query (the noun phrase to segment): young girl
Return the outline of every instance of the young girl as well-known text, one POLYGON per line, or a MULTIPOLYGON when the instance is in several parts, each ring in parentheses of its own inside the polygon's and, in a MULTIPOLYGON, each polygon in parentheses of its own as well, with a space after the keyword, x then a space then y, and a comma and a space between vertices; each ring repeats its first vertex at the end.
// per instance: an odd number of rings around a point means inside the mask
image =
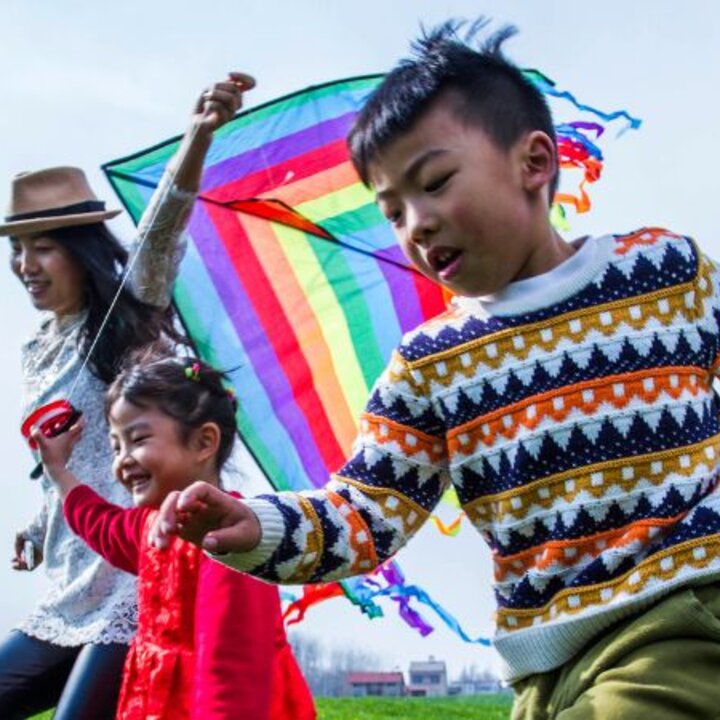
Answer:
POLYGON ((223 386, 221 374, 200 362, 167 357, 147 360, 122 372, 109 388, 106 403, 116 478, 131 494, 135 508, 127 510, 107 502, 66 468, 73 446, 82 433, 82 422, 57 438, 46 438, 36 429, 34 433, 47 475, 56 483, 69 527, 112 564, 138 576, 139 627, 126 661, 117 717, 123 720, 153 718, 160 720, 238 718, 284 720, 309 720, 315 716, 312 699, 287 642, 281 619, 277 589, 229 569, 207 558, 195 545, 177 538, 168 553, 156 550, 148 543, 148 531, 160 505, 169 492, 185 488, 198 478, 219 486, 220 471, 231 452, 236 432, 234 396, 223 386))

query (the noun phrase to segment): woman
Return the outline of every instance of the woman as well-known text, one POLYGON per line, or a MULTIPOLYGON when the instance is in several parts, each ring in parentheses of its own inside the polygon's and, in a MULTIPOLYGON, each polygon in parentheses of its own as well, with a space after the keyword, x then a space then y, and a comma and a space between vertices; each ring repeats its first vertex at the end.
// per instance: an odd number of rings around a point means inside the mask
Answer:
MULTIPOLYGON (((34 307, 47 315, 36 334, 22 349, 26 401, 25 416, 51 400, 68 397, 83 414, 87 429, 73 456, 71 467, 109 501, 129 506, 127 492, 110 478, 112 456, 103 409, 104 393, 128 353, 165 335, 177 339, 170 310, 171 288, 185 247, 180 236, 189 216, 213 132, 232 117, 241 104, 242 92, 255 84, 249 76, 232 72, 226 81, 215 84, 198 99, 189 128, 139 227, 136 256, 125 286, 115 298, 129 256, 103 223, 120 212, 106 209, 91 190, 81 169, 59 167, 15 177, 10 210, 0 234, 11 236, 11 269, 26 288, 34 307)), ((28 555, 45 564, 51 589, 31 615, 0 644, 0 717, 6 720, 26 717, 56 705, 55 720, 107 719, 114 716, 125 654, 136 629, 135 585, 133 577, 109 566, 70 531, 63 518, 61 502, 47 478, 43 477, 44 504, 38 516, 16 535, 14 568, 28 571, 28 555)))

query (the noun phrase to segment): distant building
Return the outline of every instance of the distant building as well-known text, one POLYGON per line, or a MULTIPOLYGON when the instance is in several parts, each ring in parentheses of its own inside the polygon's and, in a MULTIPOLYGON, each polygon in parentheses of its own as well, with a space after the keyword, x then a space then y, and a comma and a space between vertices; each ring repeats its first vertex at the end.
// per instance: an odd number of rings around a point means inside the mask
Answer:
POLYGON ((371 696, 398 697, 406 694, 404 678, 402 672, 349 672, 346 677, 346 684, 348 688, 348 694, 356 697, 371 696))
POLYGON ((444 696, 448 694, 448 689, 447 672, 445 662, 436 660, 431 655, 428 660, 423 662, 411 662, 409 668, 408 695, 433 697, 438 696, 444 696))
POLYGON ((504 692, 505 689, 499 679, 487 678, 477 678, 475 679, 462 679, 452 683, 449 687, 448 694, 453 695, 473 695, 504 692))

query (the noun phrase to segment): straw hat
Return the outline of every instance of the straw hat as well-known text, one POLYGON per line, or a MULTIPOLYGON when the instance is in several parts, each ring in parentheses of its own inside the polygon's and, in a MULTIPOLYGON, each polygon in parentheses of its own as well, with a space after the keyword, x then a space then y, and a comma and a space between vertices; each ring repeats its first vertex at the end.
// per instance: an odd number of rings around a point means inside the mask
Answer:
POLYGON ((11 198, 5 222, 0 225, 0 235, 19 235, 33 233, 65 227, 97 223, 117 216, 122 210, 105 210, 105 204, 95 196, 82 170, 74 167, 56 167, 38 171, 21 173, 12 180, 11 198))

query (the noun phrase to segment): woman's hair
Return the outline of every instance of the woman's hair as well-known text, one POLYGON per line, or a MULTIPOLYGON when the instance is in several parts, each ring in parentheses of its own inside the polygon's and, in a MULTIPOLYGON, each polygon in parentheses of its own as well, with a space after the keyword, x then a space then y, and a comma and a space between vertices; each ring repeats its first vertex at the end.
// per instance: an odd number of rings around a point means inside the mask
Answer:
POLYGON ((198 359, 160 356, 151 348, 142 354, 135 354, 130 360, 130 364, 120 372, 109 388, 106 396, 105 411, 107 416, 114 403, 121 398, 135 406, 142 408, 154 407, 178 423, 181 442, 186 443, 193 432, 207 422, 215 423, 220 428, 220 442, 216 459, 216 469, 220 471, 231 454, 235 439, 237 402, 234 392, 224 384, 225 375, 198 359))
MULTIPOLYGON (((88 314, 79 336, 79 354, 86 359, 120 284, 129 254, 104 223, 98 223, 51 230, 43 233, 65 248, 85 272, 85 304, 88 314)), ((163 335, 176 342, 187 343, 173 323, 175 315, 172 305, 164 309, 147 304, 137 299, 126 286, 120 293, 88 361, 89 369, 106 384, 112 382, 129 353, 156 341, 163 335)))

